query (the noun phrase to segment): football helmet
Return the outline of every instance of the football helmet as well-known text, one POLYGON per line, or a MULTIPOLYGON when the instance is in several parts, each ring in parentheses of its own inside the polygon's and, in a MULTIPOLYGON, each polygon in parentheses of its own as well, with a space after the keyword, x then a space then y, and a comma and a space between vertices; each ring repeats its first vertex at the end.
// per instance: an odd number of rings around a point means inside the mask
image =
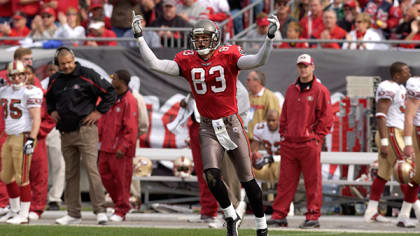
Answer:
POLYGON ((151 176, 153 166, 152 165, 152 161, 148 158, 140 156, 138 156, 133 159, 133 175, 137 177, 140 177, 151 176))
POLYGON ((280 170, 280 162, 273 162, 271 163, 266 164, 260 169, 254 169, 255 177, 258 180, 266 182, 274 183, 278 181, 280 170))
POLYGON ((371 165, 370 163, 368 175, 368 180, 373 181, 376 176, 378 175, 379 165, 377 160, 375 160, 371 165))
POLYGON ((173 172, 175 176, 184 178, 187 177, 191 176, 191 174, 193 170, 193 165, 192 161, 188 158, 183 156, 176 158, 173 163, 174 164, 173 168, 173 172))
POLYGON ((402 160, 400 160, 396 161, 393 168, 393 175, 396 181, 397 181, 402 184, 406 184, 411 183, 415 175, 415 164, 410 158, 402 160))
MULTIPOLYGON (((8 64, 7 70, 8 76, 9 78, 11 75, 20 74, 25 74, 25 66, 22 61, 18 60, 14 60, 8 64)), ((21 88, 25 85, 26 79, 25 80, 21 82, 16 84, 12 82, 12 87, 16 90, 20 89, 21 88)), ((12 80, 10 77, 9 79, 10 83, 12 80)))
POLYGON ((214 50, 220 45, 221 41, 220 29, 219 28, 213 21, 205 19, 206 20, 201 20, 196 23, 193 27, 191 34, 191 40, 194 50, 196 50, 199 55, 205 55, 209 53, 213 50, 214 50), (198 42, 196 37, 201 34, 209 34, 210 36, 210 42, 208 47, 207 48, 203 48, 197 47, 195 43, 198 42))

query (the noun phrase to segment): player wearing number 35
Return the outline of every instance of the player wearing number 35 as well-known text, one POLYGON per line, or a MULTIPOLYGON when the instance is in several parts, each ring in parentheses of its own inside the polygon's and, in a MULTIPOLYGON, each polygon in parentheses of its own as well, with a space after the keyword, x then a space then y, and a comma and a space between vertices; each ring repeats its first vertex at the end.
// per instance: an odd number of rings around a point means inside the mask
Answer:
POLYGON ((35 146, 35 140, 39 131, 41 120, 41 107, 43 96, 43 92, 39 88, 25 84, 27 76, 23 62, 17 60, 9 63, 7 70, 9 85, 0 88, 0 97, 3 110, 5 129, 7 138, 2 148, 1 157, 2 168, 1 171, 1 180, 6 184, 10 205, 10 211, 4 216, 0 218, 0 222, 6 222, 12 224, 21 224, 29 222, 28 217, 30 207, 31 195, 31 191, 29 183, 29 174, 31 159, 35 146))
POLYGON ((242 121, 237 114, 236 86, 239 70, 244 69, 249 70, 264 65, 268 60, 272 47, 272 39, 279 26, 278 20, 274 15, 269 18, 271 24, 265 41, 256 55, 244 55, 238 45, 220 46, 221 37, 219 27, 213 22, 209 20, 198 21, 194 26, 191 33, 191 38, 194 50, 186 50, 177 54, 174 60, 161 60, 157 58, 147 45, 142 36, 141 16, 133 16, 132 26, 134 35, 137 39, 141 55, 145 63, 153 70, 172 76, 181 76, 187 80, 190 85, 192 93, 196 101, 198 110, 201 115, 200 130, 200 143, 204 173, 210 190, 223 210, 227 228, 227 235, 238 235, 239 217, 229 199, 226 188, 222 180, 220 169, 220 164, 226 150, 234 165, 239 179, 246 192, 255 216, 257 235, 268 235, 262 200, 262 191, 256 182, 251 169, 250 156, 251 154, 246 134, 243 129, 242 121))

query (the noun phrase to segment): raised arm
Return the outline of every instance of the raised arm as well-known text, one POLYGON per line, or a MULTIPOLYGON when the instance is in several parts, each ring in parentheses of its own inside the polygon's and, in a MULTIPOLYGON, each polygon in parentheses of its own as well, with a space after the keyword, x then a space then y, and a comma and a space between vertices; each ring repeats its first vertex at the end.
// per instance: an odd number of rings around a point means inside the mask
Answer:
POLYGON ((180 76, 180 70, 177 63, 172 60, 162 60, 157 58, 153 52, 149 47, 143 37, 142 34, 143 31, 141 23, 143 19, 141 15, 135 15, 133 10, 133 15, 132 28, 134 35, 138 42, 138 46, 142 57, 147 66, 149 66, 152 70, 172 76, 180 76))
POLYGON ((268 30, 267 37, 262 46, 257 53, 258 54, 252 55, 247 55, 240 57, 237 63, 238 68, 241 69, 246 70, 255 68, 263 65, 267 62, 269 57, 271 53, 272 47, 273 42, 272 41, 275 35, 275 32, 279 29, 280 25, 279 21, 275 15, 271 15, 268 19, 271 23, 268 30))

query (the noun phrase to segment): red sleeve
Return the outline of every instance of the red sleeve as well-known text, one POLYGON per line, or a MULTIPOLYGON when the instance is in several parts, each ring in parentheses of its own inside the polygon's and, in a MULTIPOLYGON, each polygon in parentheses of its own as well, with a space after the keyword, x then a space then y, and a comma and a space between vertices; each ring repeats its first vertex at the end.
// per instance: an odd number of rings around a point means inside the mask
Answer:
MULTIPOLYGON (((124 113, 122 124, 123 129, 121 133, 121 137, 117 140, 119 140, 118 146, 118 150, 120 150, 127 155, 131 148, 136 145, 138 125, 138 110, 137 101, 131 96, 126 98, 125 108, 124 113)), ((125 96, 131 95, 130 93, 125 96)))
MULTIPOLYGON (((104 36, 106 37, 113 38, 117 38, 116 34, 112 31, 111 30, 107 30, 105 29, 106 32, 104 36)), ((110 41, 106 44, 109 46, 117 46, 117 41, 110 41)))
POLYGON ((390 10, 390 14, 387 23, 388 29, 391 29, 397 27, 399 24, 399 20, 401 19, 402 15, 401 9, 398 7, 394 7, 393 5, 390 10))
POLYGON ((305 17, 304 17, 300 20, 300 24, 302 28, 302 32, 301 37, 306 39, 308 38, 307 25, 308 21, 307 23, 308 19, 306 15, 305 17))
POLYGON ((51 117, 47 112, 47 109, 46 100, 44 97, 41 109, 41 122, 39 132, 37 137, 38 141, 40 139, 45 139, 46 137, 49 133, 56 125, 56 124, 51 117))
POLYGON ((314 126, 314 131, 318 136, 320 140, 323 140, 325 136, 329 133, 330 133, 333 121, 333 117, 331 101, 330 93, 329 93, 328 89, 321 85, 321 89, 320 95, 318 98, 317 108, 318 112, 317 111, 316 118, 317 122, 314 126))
MULTIPOLYGON (((182 76, 185 70, 185 66, 189 64, 184 62, 187 60, 187 56, 185 55, 193 55, 195 52, 192 50, 185 50, 176 54, 174 60, 178 65, 181 71, 180 72, 182 76)), ((182 77, 186 78, 188 77, 184 76, 182 77)))

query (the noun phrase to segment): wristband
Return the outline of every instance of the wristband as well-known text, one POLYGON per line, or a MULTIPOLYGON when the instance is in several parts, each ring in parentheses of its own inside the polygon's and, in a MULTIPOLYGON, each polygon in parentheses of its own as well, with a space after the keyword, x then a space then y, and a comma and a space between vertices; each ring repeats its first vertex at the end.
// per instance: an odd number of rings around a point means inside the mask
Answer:
POLYGON ((381 141, 381 146, 388 146, 389 144, 388 138, 382 138, 381 141))
POLYGON ((387 118, 387 115, 386 114, 381 112, 378 112, 374 115, 377 117, 382 117, 387 118))
POLYGON ((410 136, 404 136, 404 140, 405 146, 412 146, 413 144, 412 137, 410 136))

